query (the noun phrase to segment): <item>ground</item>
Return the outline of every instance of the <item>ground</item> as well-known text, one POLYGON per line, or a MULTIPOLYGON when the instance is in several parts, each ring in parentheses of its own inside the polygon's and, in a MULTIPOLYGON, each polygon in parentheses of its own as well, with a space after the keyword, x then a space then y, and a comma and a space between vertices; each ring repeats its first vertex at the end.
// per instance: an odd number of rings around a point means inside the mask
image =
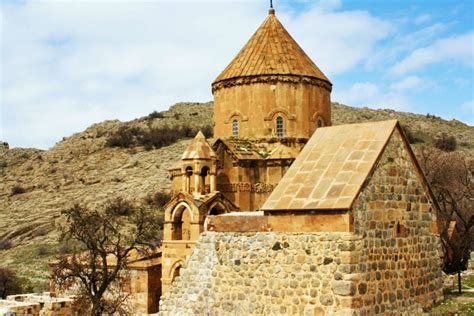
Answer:
POLYGON ((432 315, 458 315, 462 316, 466 315, 474 315, 474 271, 471 270, 470 272, 464 274, 462 279, 463 293, 458 295, 457 288, 457 279, 453 277, 454 282, 450 281, 444 291, 445 299, 444 301, 434 308, 432 310, 429 314, 432 315))

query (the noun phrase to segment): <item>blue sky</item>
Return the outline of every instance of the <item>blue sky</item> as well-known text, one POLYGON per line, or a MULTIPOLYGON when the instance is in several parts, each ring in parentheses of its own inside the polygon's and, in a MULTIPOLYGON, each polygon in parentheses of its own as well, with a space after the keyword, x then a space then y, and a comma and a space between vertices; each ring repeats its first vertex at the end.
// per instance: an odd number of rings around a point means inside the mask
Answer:
MULTIPOLYGON (((3 1, 1 5, 0 140, 9 142, 11 147, 49 148, 63 137, 83 130, 89 125, 108 119, 128 120, 145 115, 155 110, 164 110, 179 101, 208 101, 212 99, 210 84, 235 55, 265 18, 269 1, 143 1, 3 1)), ((449 119, 455 118, 469 124, 474 125, 474 54, 473 1, 352 1, 336 0, 314 1, 274 1, 277 15, 288 30, 333 83, 332 100, 354 106, 392 109, 425 114, 430 113, 449 119)))

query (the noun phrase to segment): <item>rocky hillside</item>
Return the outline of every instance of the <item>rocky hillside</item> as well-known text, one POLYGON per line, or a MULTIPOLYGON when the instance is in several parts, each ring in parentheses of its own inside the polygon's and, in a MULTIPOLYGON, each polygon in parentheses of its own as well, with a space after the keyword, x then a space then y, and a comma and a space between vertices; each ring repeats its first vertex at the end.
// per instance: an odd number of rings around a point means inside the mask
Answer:
MULTIPOLYGON (((110 136, 124 127, 146 130, 154 127, 187 125, 198 129, 211 124, 213 104, 209 103, 182 103, 172 106, 168 111, 157 113, 128 122, 108 121, 93 125, 84 131, 65 138, 49 150, 27 149, 20 148, 10 149, 0 145, 0 266, 9 266, 28 278, 34 289, 39 290, 45 286, 48 272, 47 263, 58 253, 63 251, 64 245, 58 243, 58 230, 63 222, 60 212, 76 203, 81 203, 92 207, 101 204, 115 197, 122 197, 143 204, 146 196, 161 191, 166 191, 170 185, 166 170, 177 163, 190 138, 183 138, 168 146, 157 149, 140 146, 134 146, 130 148, 110 147, 106 145, 110 136)), ((472 156, 474 149, 474 128, 455 120, 447 121, 440 118, 386 110, 376 110, 356 108, 334 103, 333 108, 333 124, 341 124, 398 118, 420 142, 430 142, 443 132, 455 136, 459 144, 458 148, 472 156)))

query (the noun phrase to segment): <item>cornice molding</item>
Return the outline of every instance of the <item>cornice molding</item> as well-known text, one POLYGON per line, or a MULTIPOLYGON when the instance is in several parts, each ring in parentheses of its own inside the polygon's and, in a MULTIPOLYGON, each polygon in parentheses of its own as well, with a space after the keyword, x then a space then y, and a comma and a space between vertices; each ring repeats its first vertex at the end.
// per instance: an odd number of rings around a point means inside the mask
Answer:
POLYGON ((292 83, 299 84, 308 84, 318 86, 323 88, 330 92, 332 91, 332 84, 324 80, 318 78, 305 76, 289 75, 260 75, 256 76, 237 77, 220 81, 214 82, 212 85, 212 93, 224 88, 242 85, 246 85, 258 83, 263 83, 274 84, 278 82, 292 83))

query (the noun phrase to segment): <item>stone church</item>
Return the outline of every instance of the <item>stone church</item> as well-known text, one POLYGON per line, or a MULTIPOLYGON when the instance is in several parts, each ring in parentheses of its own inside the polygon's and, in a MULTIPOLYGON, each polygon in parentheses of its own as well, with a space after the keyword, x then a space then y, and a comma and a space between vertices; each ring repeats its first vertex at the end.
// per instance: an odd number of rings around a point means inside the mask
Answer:
POLYGON ((268 16, 243 48, 212 84, 214 99, 214 141, 212 146, 200 132, 183 154, 180 164, 170 170, 173 197, 166 206, 162 253, 160 314, 260 314, 357 315, 419 313, 428 309, 442 298, 441 288, 440 245, 436 219, 437 204, 400 126, 396 120, 331 127, 331 82, 293 39, 270 8, 268 16))
MULTIPOLYGON (((212 84, 214 99, 214 141, 211 145, 200 131, 182 155, 180 163, 170 170, 172 198, 165 206, 164 238, 161 249, 151 258, 134 253, 128 264, 128 282, 123 290, 130 294, 130 307, 136 315, 158 312, 162 315, 378 315, 422 314, 442 299, 441 246, 437 226, 438 205, 397 120, 331 126, 331 82, 300 47, 282 25, 271 8, 266 19, 237 55, 212 84)), ((30 295, 14 297, 16 313, 71 314, 72 300, 30 295)))
POLYGON ((308 140, 317 128, 331 125, 331 109, 330 96, 332 85, 329 80, 298 45, 275 16, 275 11, 271 9, 268 16, 248 42, 211 85, 214 98, 214 136, 216 140, 211 146, 200 132, 183 154, 180 165, 171 170, 173 199, 166 206, 163 248, 162 291, 166 290, 191 252, 199 236, 204 230, 204 224, 207 216, 233 212, 252 212, 260 209, 308 140))

